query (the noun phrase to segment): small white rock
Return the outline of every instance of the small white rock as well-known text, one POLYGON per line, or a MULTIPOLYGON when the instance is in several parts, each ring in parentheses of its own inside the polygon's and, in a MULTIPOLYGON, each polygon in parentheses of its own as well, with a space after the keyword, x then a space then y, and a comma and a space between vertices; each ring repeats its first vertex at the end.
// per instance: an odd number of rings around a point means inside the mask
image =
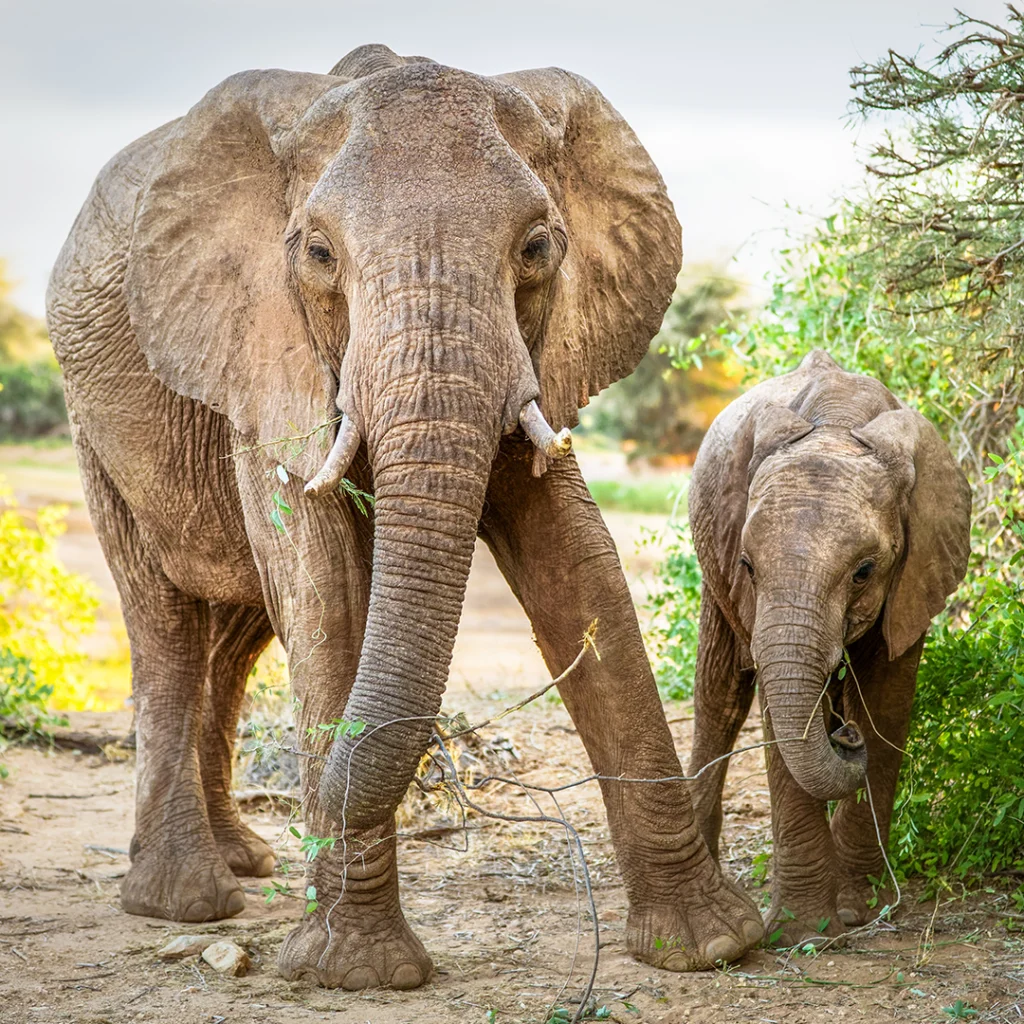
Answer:
POLYGON ((174 960, 202 954, 205 949, 218 941, 215 935, 179 935, 171 940, 156 953, 159 958, 167 960, 174 960))
POLYGON ((244 950, 233 942, 223 940, 214 942, 202 951, 202 959, 208 963, 217 972, 236 977, 245 976, 251 964, 250 958, 244 950))

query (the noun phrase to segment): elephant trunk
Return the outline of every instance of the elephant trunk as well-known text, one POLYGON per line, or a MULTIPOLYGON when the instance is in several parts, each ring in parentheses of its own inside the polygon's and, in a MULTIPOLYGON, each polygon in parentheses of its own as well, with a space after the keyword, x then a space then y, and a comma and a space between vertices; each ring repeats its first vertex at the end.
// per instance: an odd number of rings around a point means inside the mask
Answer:
POLYGON ((758 609, 751 646, 774 737, 783 760, 799 786, 818 800, 841 799, 865 784, 867 756, 864 740, 851 722, 829 736, 826 730, 827 699, 822 691, 842 653, 842 625, 825 622, 818 602, 812 596, 803 610, 793 608, 794 594, 800 595, 800 585, 796 582, 785 590, 786 600, 772 600, 769 595, 758 594, 758 609))
MULTIPOLYGON (((368 615, 357 675, 345 711, 346 720, 367 723, 360 734, 336 739, 320 783, 320 796, 327 813, 348 828, 367 829, 383 823, 401 801, 427 745, 447 679, 488 478, 500 434, 497 422, 481 422, 480 409, 475 414, 426 422, 414 417, 392 426, 374 445, 375 534, 372 578, 368 615)), ((453 388, 453 381, 422 380, 423 388, 453 388)))

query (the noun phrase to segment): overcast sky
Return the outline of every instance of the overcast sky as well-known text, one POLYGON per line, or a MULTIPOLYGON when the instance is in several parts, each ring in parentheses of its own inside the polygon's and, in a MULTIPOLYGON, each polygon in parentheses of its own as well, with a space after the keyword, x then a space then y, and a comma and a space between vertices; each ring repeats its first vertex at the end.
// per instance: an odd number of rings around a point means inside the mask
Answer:
MULTIPOLYGON (((683 226, 687 264, 729 265, 754 282, 769 269, 788 205, 824 214, 832 198, 859 179, 855 142, 872 132, 846 125, 850 66, 895 50, 933 49, 938 30, 955 16, 953 0, 708 0, 655 3, 648 0, 555 0, 529 5, 413 0, 201 0, 88 0, 72 3, 0 0, 0 253, 17 285, 16 302, 41 314, 48 271, 99 168, 122 146, 152 128, 184 112, 218 81, 242 68, 269 67, 325 72, 348 50, 365 42, 384 42, 400 53, 420 54, 479 73, 494 73, 556 64, 592 79, 632 124, 662 170, 683 226)), ((1005 8, 999 0, 956 0, 976 16, 999 21, 1005 8)))

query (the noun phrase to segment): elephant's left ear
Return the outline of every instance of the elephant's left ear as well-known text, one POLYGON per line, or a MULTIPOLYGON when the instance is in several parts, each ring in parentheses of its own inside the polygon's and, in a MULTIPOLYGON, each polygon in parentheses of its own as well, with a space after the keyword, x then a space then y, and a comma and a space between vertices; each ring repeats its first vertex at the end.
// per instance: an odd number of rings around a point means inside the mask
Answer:
POLYGON ((553 428, 576 425, 579 408, 605 387, 632 372, 658 331, 673 293, 682 258, 681 230, 658 169, 627 123, 588 80, 560 69, 548 68, 498 76, 498 80, 525 93, 548 122, 557 141, 551 153, 531 162, 561 211, 568 233, 568 251, 554 282, 550 311, 533 359, 538 367, 542 409, 553 428))
POLYGON ((883 629, 891 660, 900 656, 925 633, 932 618, 944 608, 947 597, 957 588, 965 573, 970 550, 971 491, 965 476, 932 424, 914 410, 904 409, 882 413, 866 425, 851 432, 856 439, 874 451, 881 460, 907 475, 910 488, 906 515, 904 559, 889 594, 884 612, 883 629))

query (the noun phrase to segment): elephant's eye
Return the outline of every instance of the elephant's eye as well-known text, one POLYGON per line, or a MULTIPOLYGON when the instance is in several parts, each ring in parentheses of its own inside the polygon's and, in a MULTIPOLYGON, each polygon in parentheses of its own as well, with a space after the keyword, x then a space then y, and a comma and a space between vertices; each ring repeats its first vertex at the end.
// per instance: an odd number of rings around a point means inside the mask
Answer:
POLYGON ((867 581, 873 573, 875 566, 872 561, 866 560, 858 566, 853 575, 854 582, 859 584, 867 581))
POLYGON ((551 245, 550 237, 545 228, 541 227, 531 232, 524 245, 522 252, 523 259, 529 265, 546 261, 550 255, 551 245))
POLYGON ((752 563, 746 555, 741 555, 740 559, 740 563, 745 569, 751 579, 754 580, 754 569, 752 563))
POLYGON ((334 262, 333 256, 330 250, 325 246, 319 243, 311 243, 308 248, 307 251, 310 258, 321 265, 328 266, 334 262))

